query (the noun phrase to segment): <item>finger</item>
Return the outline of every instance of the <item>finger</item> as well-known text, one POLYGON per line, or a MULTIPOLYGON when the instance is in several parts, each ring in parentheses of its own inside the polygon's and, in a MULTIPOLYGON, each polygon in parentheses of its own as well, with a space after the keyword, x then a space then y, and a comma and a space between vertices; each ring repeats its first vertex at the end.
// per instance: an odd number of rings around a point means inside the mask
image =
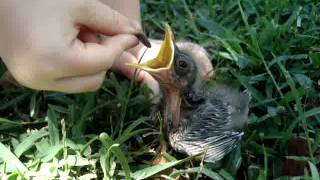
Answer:
MULTIPOLYGON (((130 63, 138 63, 138 59, 130 53, 126 52, 124 52, 117 61, 113 65, 111 68, 112 71, 120 73, 131 79, 134 77, 135 73, 135 68, 130 67, 125 64, 130 63)), ((136 80, 142 84, 144 84, 148 86, 152 91, 154 96, 158 96, 160 93, 159 85, 157 81, 149 74, 147 72, 138 70, 137 73, 137 78, 136 80)))
POLYGON ((138 61, 135 56, 134 57, 131 53, 125 52, 123 52, 120 56, 114 63, 110 69, 111 71, 115 72, 120 73, 126 76, 127 78, 132 79, 133 76, 135 71, 135 68, 131 68, 127 66, 126 67, 126 63, 137 63, 138 61))
POLYGON ((96 74, 85 76, 81 76, 69 77, 56 80, 56 82, 55 86, 53 90, 56 91, 58 91, 66 93, 77 93, 84 92, 95 91, 102 85, 103 79, 104 81, 106 71, 104 71, 96 74))
MULTIPOLYGON (((119 58, 120 59, 117 59, 110 69, 114 72, 120 73, 126 76, 127 78, 132 79, 134 77, 136 69, 128 66, 125 64, 130 63, 138 63, 138 59, 130 53, 126 52, 123 52, 119 58)), ((138 70, 136 75, 137 75, 136 80, 139 82, 143 81, 144 75, 145 77, 146 72, 138 70)))
POLYGON ((160 94, 160 90, 159 83, 149 74, 144 71, 141 71, 141 73, 139 75, 140 80, 141 84, 148 86, 152 91, 154 100, 153 102, 158 102, 160 94))
POLYGON ((99 39, 97 34, 93 31, 87 28, 83 27, 82 26, 80 30, 77 38, 83 42, 84 43, 89 43, 87 42, 96 43, 100 43, 100 39, 99 39))
POLYGON ((124 35, 118 35, 102 40, 101 44, 91 43, 84 43, 79 40, 75 40, 71 48, 66 53, 65 61, 60 63, 63 64, 63 75, 67 74, 69 76, 76 76, 89 74, 93 74, 104 70, 108 70, 113 64, 114 60, 118 59, 121 54, 126 50, 136 45, 138 42, 135 36, 123 34, 124 35))
POLYGON ((124 33, 131 34, 135 34, 141 31, 141 26, 137 21, 131 20, 117 11, 97 0, 82 0, 82 2, 79 6, 80 9, 77 10, 77 20, 79 24, 87 26, 90 29, 92 29, 102 34, 107 35, 123 34, 124 33))

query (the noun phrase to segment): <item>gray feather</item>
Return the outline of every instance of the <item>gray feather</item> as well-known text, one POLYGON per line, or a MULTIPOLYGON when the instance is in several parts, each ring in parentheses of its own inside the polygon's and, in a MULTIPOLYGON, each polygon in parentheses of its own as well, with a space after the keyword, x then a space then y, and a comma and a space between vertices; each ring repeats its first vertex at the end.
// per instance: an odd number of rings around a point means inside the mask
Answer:
MULTIPOLYGON (((204 160, 208 162, 214 162, 221 159, 238 145, 242 137, 243 133, 240 129, 247 119, 249 98, 245 95, 225 86, 219 86, 221 85, 202 91, 202 96, 207 98, 200 104, 197 104, 197 108, 192 113, 186 117, 182 117, 179 128, 169 134, 169 139, 172 146, 176 150, 191 155, 196 155, 203 152, 205 156, 204 160)), ((199 98, 199 91, 196 97, 199 98)), ((187 102, 191 104, 193 102, 187 102)))

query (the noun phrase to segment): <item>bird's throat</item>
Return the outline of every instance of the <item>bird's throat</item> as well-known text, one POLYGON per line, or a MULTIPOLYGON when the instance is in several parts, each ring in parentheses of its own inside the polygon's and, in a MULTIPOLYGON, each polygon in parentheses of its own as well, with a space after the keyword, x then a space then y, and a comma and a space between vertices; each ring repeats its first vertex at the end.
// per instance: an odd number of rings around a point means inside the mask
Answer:
POLYGON ((166 123, 166 127, 170 128, 174 128, 178 127, 180 118, 181 97, 180 91, 173 89, 175 90, 169 89, 171 90, 164 90, 165 100, 164 121, 166 123))

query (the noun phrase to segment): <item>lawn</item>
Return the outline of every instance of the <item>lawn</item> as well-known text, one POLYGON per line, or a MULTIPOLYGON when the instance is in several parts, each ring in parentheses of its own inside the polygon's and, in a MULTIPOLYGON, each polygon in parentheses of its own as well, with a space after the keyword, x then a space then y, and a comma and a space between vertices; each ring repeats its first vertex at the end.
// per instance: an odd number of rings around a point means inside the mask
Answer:
MULTIPOLYGON (((250 179, 306 179, 319 180, 320 166, 320 2, 313 0, 170 0, 162 1, 144 0, 141 4, 143 23, 146 34, 151 38, 162 39, 164 21, 171 25, 177 41, 182 40, 200 44, 207 49, 215 69, 216 77, 215 81, 240 89, 248 89, 253 95, 248 122, 245 127, 245 135, 240 146, 218 163, 204 163, 176 152, 169 148, 163 156, 167 162, 162 164, 153 164, 159 150, 160 140, 163 136, 161 129, 162 119, 158 113, 151 113, 152 107, 149 89, 114 73, 109 73, 101 89, 97 92, 73 95, 49 92, 35 91, 21 87, 0 88, 0 179, 141 179, 148 178, 153 179, 160 176, 165 179, 250 179)), ((0 64, 0 75, 5 71, 5 66, 0 64)))

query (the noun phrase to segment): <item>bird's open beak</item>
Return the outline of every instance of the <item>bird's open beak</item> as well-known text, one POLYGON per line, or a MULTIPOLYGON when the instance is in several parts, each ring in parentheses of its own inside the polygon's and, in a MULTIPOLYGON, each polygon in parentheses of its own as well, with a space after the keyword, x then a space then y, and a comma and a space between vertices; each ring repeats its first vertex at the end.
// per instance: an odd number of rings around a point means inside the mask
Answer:
POLYGON ((175 47, 174 46, 173 39, 173 35, 170 26, 166 24, 165 29, 165 34, 164 41, 162 42, 160 50, 156 58, 152 59, 140 64, 130 63, 126 64, 129 66, 144 70, 145 71, 149 73, 158 81, 160 85, 162 84, 170 87, 175 87, 174 77, 173 79, 172 77, 172 73, 170 73, 171 68, 173 63, 175 47))
POLYGON ((173 41, 173 34, 169 25, 165 24, 165 36, 159 52, 156 58, 150 60, 140 64, 135 64, 131 63, 126 65, 144 70, 152 75, 156 79, 157 79, 164 92, 165 96, 165 100, 166 106, 164 114, 165 119, 169 119, 172 120, 174 126, 178 125, 180 117, 180 106, 181 102, 180 91, 177 87, 172 77, 172 73, 169 72, 172 67, 174 56, 175 47, 173 41))
POLYGON ((132 63, 126 64, 129 66, 135 67, 146 71, 153 75, 163 71, 171 68, 174 56, 174 50, 173 37, 172 32, 170 26, 166 24, 165 29, 165 36, 159 52, 156 58, 152 59, 141 64, 136 64, 132 63))

